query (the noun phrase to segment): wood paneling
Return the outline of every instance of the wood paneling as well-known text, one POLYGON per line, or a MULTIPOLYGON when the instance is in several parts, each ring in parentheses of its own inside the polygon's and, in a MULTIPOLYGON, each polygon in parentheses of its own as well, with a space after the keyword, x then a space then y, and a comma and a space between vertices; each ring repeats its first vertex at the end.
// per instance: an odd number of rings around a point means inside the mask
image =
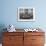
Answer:
POLYGON ((44 46, 44 32, 27 32, 25 33, 24 34, 24 46, 44 46))
POLYGON ((17 32, 13 33, 15 32, 11 33, 12 32, 8 33, 6 32, 5 34, 4 32, 3 41, 3 46, 23 46, 23 33, 15 33, 17 32))
POLYGON ((45 35, 44 34, 46 33, 42 32, 3 32, 3 43, 2 41, 3 46, 44 46, 44 37, 45 35))

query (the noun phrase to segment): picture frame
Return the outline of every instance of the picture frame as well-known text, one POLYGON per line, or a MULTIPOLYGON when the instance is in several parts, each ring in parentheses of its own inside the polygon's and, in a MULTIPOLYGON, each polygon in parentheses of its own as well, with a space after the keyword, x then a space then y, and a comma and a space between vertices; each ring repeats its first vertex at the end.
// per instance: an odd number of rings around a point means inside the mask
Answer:
POLYGON ((18 21, 35 21, 35 8, 29 7, 19 7, 18 10, 18 21))

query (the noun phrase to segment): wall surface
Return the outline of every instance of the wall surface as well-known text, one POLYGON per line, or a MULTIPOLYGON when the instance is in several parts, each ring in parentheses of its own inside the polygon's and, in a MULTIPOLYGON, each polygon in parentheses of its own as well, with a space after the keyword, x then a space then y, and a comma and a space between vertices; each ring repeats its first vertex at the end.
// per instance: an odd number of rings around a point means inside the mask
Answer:
MULTIPOLYGON (((0 29, 4 28, 4 27, 7 27, 9 24, 13 24, 16 28, 24 29, 24 28, 37 28, 37 27, 46 28, 46 0, 0 0, 0 29), (17 20, 17 8, 19 8, 19 7, 34 7, 35 8, 35 13, 36 13, 35 15, 36 15, 36 20, 33 22, 33 21, 30 21, 30 22, 18 22, 18 20, 17 20)), ((1 30, 0 31, 1 31, 1 30)))

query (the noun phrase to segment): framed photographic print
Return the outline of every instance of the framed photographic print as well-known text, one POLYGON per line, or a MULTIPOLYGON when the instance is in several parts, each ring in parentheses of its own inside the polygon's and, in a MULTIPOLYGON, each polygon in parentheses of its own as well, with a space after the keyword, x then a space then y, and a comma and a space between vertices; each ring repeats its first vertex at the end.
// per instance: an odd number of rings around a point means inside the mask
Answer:
POLYGON ((19 7, 18 10, 18 21, 35 21, 35 8, 27 7, 19 7))

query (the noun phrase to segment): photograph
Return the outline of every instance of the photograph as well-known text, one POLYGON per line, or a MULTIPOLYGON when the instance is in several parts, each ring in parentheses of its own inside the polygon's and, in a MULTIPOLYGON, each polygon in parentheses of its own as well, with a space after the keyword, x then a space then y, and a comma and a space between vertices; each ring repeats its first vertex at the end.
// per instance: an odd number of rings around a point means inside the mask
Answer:
POLYGON ((46 46, 46 6, 45 3, 46 5, 46 0, 0 0, 0 46, 46 46))
POLYGON ((35 19, 35 8, 33 8, 27 7, 29 8, 25 7, 27 8, 23 7, 19 7, 21 8, 18 8, 18 21, 34 21, 35 19))

